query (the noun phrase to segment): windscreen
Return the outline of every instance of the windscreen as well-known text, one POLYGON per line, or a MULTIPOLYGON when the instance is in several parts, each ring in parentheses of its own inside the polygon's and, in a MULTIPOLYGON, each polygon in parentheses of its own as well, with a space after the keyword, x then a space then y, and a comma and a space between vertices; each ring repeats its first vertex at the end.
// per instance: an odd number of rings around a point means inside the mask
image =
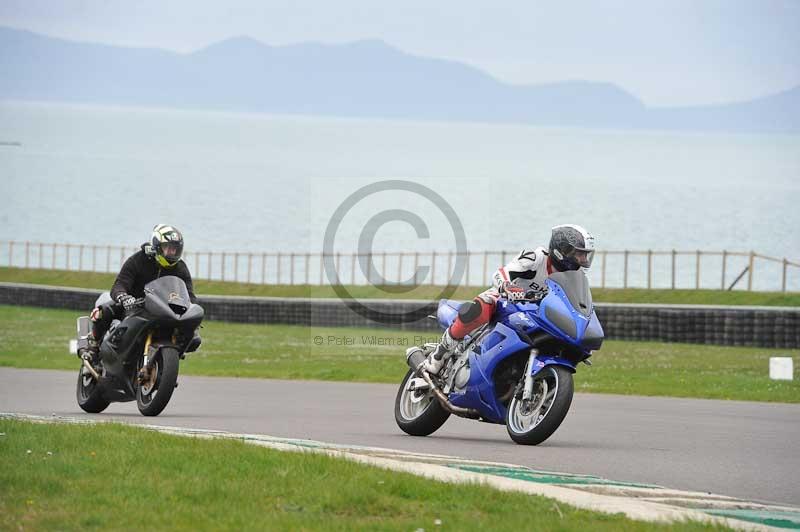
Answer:
POLYGON ((184 282, 180 278, 173 276, 163 276, 149 283, 145 287, 145 293, 153 295, 169 305, 177 305, 186 308, 190 307, 190 300, 188 291, 184 282))
POLYGON ((590 316, 592 309, 592 298, 591 293, 586 275, 580 271, 568 271, 554 273, 548 278, 561 287, 573 307, 580 313, 587 317, 590 316))

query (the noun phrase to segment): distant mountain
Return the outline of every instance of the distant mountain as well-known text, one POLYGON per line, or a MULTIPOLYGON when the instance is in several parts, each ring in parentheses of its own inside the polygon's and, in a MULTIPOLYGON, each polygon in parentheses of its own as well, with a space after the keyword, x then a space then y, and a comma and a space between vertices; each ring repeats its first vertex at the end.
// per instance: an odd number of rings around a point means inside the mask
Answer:
POLYGON ((761 99, 730 105, 683 108, 649 108, 629 93, 612 84, 583 81, 570 81, 539 85, 512 85, 500 82, 480 70, 458 62, 409 55, 376 39, 338 45, 311 43, 272 47, 247 37, 232 38, 188 54, 145 48, 132 48, 66 41, 0 26, 0 99, 36 100, 344 116, 519 123, 566 126, 800 132, 800 88, 761 99))

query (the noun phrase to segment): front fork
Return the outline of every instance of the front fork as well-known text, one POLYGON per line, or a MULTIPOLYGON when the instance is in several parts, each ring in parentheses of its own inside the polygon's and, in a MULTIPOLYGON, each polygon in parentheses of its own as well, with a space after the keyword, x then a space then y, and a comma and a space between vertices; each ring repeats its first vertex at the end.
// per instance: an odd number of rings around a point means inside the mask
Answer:
MULTIPOLYGON (((155 350, 157 353, 158 345, 153 349, 152 342, 152 337, 153 333, 152 331, 148 333, 144 346, 142 366, 138 374, 140 385, 153 380, 155 378, 151 375, 152 369, 153 371, 152 362, 151 351, 155 350)), ((171 339, 172 341, 172 345, 177 345, 177 333, 174 332, 171 339)))
POLYGON ((148 363, 149 352, 152 341, 152 332, 153 331, 149 332, 145 342, 143 353, 143 367, 147 367, 148 363))
POLYGON ((139 384, 144 384, 147 382, 152 380, 150 373, 152 369, 150 366, 150 352, 152 341, 152 331, 150 331, 147 336, 143 351, 142 367, 139 371, 138 376, 139 384))
POLYGON ((523 401, 529 401, 532 397, 534 379, 532 369, 539 351, 535 349, 531 349, 528 361, 525 370, 525 376, 522 397, 523 401))

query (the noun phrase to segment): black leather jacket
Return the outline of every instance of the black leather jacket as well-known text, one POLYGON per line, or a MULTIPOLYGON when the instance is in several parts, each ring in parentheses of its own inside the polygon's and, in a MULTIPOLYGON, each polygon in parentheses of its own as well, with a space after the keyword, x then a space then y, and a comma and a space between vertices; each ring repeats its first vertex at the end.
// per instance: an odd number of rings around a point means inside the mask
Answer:
POLYGON ((191 302, 196 303, 197 299, 193 291, 193 282, 187 266, 182 260, 171 268, 162 268, 151 255, 144 251, 148 244, 143 244, 140 250, 127 259, 117 277, 111 290, 111 296, 114 301, 122 294, 128 294, 136 298, 144 298, 144 285, 162 276, 176 276, 183 280, 188 290, 191 302))

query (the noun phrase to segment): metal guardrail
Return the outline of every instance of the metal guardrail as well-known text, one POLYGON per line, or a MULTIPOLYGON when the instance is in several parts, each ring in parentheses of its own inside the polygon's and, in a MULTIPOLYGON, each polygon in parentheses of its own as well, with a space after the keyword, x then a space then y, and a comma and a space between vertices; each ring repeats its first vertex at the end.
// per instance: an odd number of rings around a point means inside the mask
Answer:
MULTIPOLYGON (((431 252, 377 252, 369 254, 337 253, 329 256, 310 252, 223 252, 185 252, 184 258, 195 278, 261 284, 289 284, 324 285, 329 284, 324 263, 325 258, 335 267, 340 283, 355 285, 380 284, 420 284, 443 285, 453 282, 460 285, 486 286, 496 268, 512 259, 519 251, 431 252), (463 276, 459 279, 450 279, 459 258, 463 265, 463 276), (363 261, 374 265, 365 273, 360 266, 363 261)), ((598 252, 589 274, 593 284, 602 288, 733 289, 780 291, 800 291, 800 275, 795 274, 800 262, 768 256, 751 251, 657 250, 603 250, 598 252)), ((24 268, 116 273, 126 258, 137 251, 140 247, 83 244, 0 241, 0 265, 24 268)))

